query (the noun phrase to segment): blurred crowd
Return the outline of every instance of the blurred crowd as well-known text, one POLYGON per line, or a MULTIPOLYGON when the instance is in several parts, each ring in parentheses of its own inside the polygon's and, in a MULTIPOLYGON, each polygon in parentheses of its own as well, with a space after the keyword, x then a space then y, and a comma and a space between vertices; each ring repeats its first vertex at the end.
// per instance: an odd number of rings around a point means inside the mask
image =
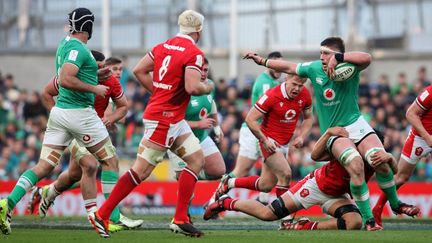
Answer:
MULTIPOLYGON (((27 169, 31 167, 37 162, 49 113, 45 108, 41 100, 41 93, 33 91, 28 91, 23 87, 18 87, 12 74, 0 75, 0 180, 16 179, 27 169)), ((386 74, 381 75, 378 80, 368 80, 366 76, 361 76, 359 91, 359 105, 362 113, 374 128, 385 134, 385 149, 399 159, 404 142, 410 127, 405 117, 406 110, 423 88, 431 84, 427 76, 427 71, 424 67, 420 67, 415 79, 409 79, 404 72, 398 73, 397 80, 391 81, 386 74)), ((218 145, 226 163, 227 171, 231 171, 234 167, 239 149, 239 129, 250 107, 250 95, 254 78, 250 78, 241 90, 236 84, 236 80, 228 81, 224 79, 214 80, 216 84, 216 101, 218 105, 219 118, 225 139, 218 145)), ((143 133, 142 115, 150 95, 143 87, 138 84, 129 70, 124 67, 121 83, 129 103, 129 110, 124 124, 118 124, 118 133, 113 135, 113 140, 121 160, 133 160, 136 154, 136 150, 143 133)), ((293 179, 298 180, 322 164, 311 160, 310 155, 315 142, 320 136, 319 125, 315 124, 302 149, 290 148, 289 157, 293 173, 293 179)), ((422 181, 432 181, 432 161, 429 155, 420 161, 411 180, 422 181)), ((57 178, 58 174, 68 167, 69 157, 67 153, 62 158, 61 165, 56 168, 51 178, 57 178)), ((253 169, 252 173, 260 173, 261 161, 253 169)))

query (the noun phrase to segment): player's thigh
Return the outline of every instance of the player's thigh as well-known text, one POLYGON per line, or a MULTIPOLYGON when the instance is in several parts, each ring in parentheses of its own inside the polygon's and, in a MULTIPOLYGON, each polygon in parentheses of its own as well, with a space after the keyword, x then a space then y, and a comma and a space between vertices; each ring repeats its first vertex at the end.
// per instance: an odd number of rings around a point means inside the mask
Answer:
POLYGON ((278 151, 274 153, 265 159, 264 163, 273 173, 274 174, 279 177, 288 176, 292 173, 291 172, 289 164, 284 154, 283 153, 278 151))
POLYGON ((371 134, 375 134, 375 132, 373 129, 364 118, 363 116, 360 116, 355 122, 349 125, 344 127, 346 131, 347 131, 349 135, 347 136, 354 142, 352 143, 358 144, 371 134))
POLYGON ((177 180, 180 173, 187 165, 183 160, 171 151, 169 150, 167 150, 167 154, 169 161, 169 162, 176 178, 177 180))
POLYGON ((219 172, 216 174, 220 174, 220 173, 224 174, 225 172, 225 164, 222 156, 218 148, 214 142, 210 137, 206 137, 200 144, 203 151, 204 157, 204 171, 209 172, 219 172))
POLYGON ((51 111, 44 136, 43 143, 45 145, 61 146, 63 147, 68 146, 73 138, 71 133, 68 130, 68 119, 67 115, 64 110, 60 109, 56 107, 53 107, 52 111, 51 111))
POLYGON ((246 158, 253 163, 258 159, 260 158, 261 154, 261 152, 259 146, 258 140, 253 134, 248 127, 247 127, 242 126, 240 130, 239 137, 239 146, 240 144, 239 152, 239 156, 245 157, 246 158))
POLYGON ((80 145, 84 146, 90 150, 93 153, 102 147, 106 142, 109 137, 108 131, 102 121, 98 116, 95 110, 91 108, 84 109, 73 109, 70 116, 74 116, 73 120, 73 124, 70 129, 74 137, 80 145))
MULTIPOLYGON (((415 166, 421 158, 426 156, 430 154, 432 151, 432 149, 426 142, 422 137, 415 135, 411 130, 404 144, 402 151, 401 157, 401 161, 403 160, 407 163, 411 165, 415 166)), ((406 167, 411 167, 408 165, 406 165, 406 167)))
POLYGON ((294 202, 298 208, 302 208, 307 209, 315 205, 320 205, 328 199, 328 195, 325 194, 319 189, 315 179, 312 173, 308 175, 293 186, 286 192, 294 202))
POLYGON ((323 203, 321 206, 324 212, 325 213, 335 217, 335 214, 336 210, 343 206, 348 205, 355 205, 355 204, 349 197, 349 195, 345 194, 338 197, 328 197, 328 200, 324 202, 323 203))

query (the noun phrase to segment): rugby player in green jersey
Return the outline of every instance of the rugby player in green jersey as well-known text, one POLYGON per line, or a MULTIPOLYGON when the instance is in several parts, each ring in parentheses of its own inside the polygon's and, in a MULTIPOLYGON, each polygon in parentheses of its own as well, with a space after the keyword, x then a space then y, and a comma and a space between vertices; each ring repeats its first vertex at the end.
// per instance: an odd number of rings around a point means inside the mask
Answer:
POLYGON ((247 53, 244 58, 253 60, 258 64, 286 73, 307 77, 311 80, 316 100, 317 111, 321 132, 326 131, 329 127, 342 126, 348 131, 351 142, 339 140, 335 137, 329 139, 328 147, 338 158, 350 175, 350 189, 354 199, 360 210, 367 229, 376 230, 381 227, 374 222, 370 206, 368 188, 365 181, 363 158, 377 169, 376 178, 380 187, 388 197, 392 210, 399 213, 404 206, 398 198, 392 172, 385 163, 379 164, 372 162, 378 151, 385 150, 378 137, 370 126, 361 115, 358 104, 358 91, 360 72, 369 66, 372 59, 370 54, 363 52, 345 52, 345 46, 343 40, 338 37, 328 37, 320 43, 320 60, 302 63, 298 63, 282 60, 272 60, 263 58, 254 53, 247 53), (346 81, 338 82, 333 80, 336 76, 336 65, 346 62, 354 65, 354 72, 346 81), (389 173, 380 173, 380 166, 389 173))
MULTIPOLYGON (((48 175, 58 164, 65 149, 74 138, 83 146, 87 148, 97 158, 102 161, 108 161, 114 159, 115 149, 112 145, 105 126, 97 114, 93 107, 95 95, 105 97, 108 87, 98 84, 97 71, 98 67, 95 59, 86 45, 92 34, 94 16, 91 11, 85 8, 78 8, 69 13, 70 34, 62 40, 58 47, 56 55, 56 68, 59 79, 59 94, 55 108, 51 110, 38 163, 31 169, 24 172, 8 197, 0 201, 0 229, 5 234, 10 234, 11 230, 10 225, 13 210, 28 190, 34 186, 37 182, 48 175)), ((96 190, 96 178, 92 175, 82 174, 82 183, 87 185, 86 189, 89 194, 96 190)), ((96 201, 93 206, 96 210, 96 201)))

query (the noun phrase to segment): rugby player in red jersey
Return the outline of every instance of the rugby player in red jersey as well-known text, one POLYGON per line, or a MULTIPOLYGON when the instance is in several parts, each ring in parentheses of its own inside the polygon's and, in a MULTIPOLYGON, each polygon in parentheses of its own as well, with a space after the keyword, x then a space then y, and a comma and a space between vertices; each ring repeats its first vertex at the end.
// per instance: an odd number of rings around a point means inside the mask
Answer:
POLYGON ((95 219, 92 223, 97 233, 101 236, 108 234, 107 227, 109 216, 114 207, 145 179, 149 176, 158 163, 162 161, 168 148, 187 163, 187 167, 179 174, 178 197, 175 214, 170 227, 172 231, 191 236, 200 236, 204 234, 192 224, 187 214, 189 200, 194 190, 197 179, 197 175, 202 169, 204 158, 198 139, 194 136, 184 117, 191 95, 201 95, 210 93, 214 86, 206 82, 201 82, 201 72, 204 61, 203 53, 195 43, 201 38, 204 16, 192 10, 186 10, 179 16, 178 21, 180 29, 179 34, 163 43, 157 45, 141 59, 134 69, 134 73, 142 85, 153 94, 150 99, 143 116, 144 134, 139 146, 136 160, 131 169, 126 172, 119 180, 109 197, 95 214, 95 219))
MULTIPOLYGON (((415 169, 418 161, 432 152, 432 85, 430 85, 420 94, 407 110, 406 117, 412 126, 403 148, 401 156, 398 165, 398 172, 395 176, 395 183, 398 188, 408 181, 415 169)), ((382 212, 387 201, 387 198, 385 194, 381 193, 379 198, 375 206, 372 210, 376 223, 382 225, 382 212)), ((418 207, 412 206, 414 207, 402 207, 403 211, 407 214, 414 217, 419 215, 420 211, 418 207)))
MULTIPOLYGON (((339 135, 339 139, 347 139, 348 133, 343 127, 334 127, 328 129, 316 143, 311 155, 313 159, 317 161, 330 160, 328 163, 312 172, 293 186, 287 192, 280 196, 270 204, 266 206, 254 200, 239 200, 233 199, 226 195, 221 196, 217 201, 209 206, 204 214, 204 218, 206 219, 222 211, 227 210, 239 211, 266 221, 272 221, 280 219, 290 214, 302 209, 306 209, 314 205, 320 205, 324 212, 334 217, 328 221, 316 222, 303 218, 298 221, 293 223, 289 221, 282 222, 281 229, 312 230, 337 229, 360 229, 362 226, 362 219, 359 211, 355 203, 351 200, 349 195, 350 191, 349 183, 350 177, 348 173, 340 163, 340 162, 328 153, 327 147, 332 145, 328 143, 330 137, 339 135)), ((379 151, 376 156, 377 163, 394 163, 393 157, 383 151, 379 151)), ((368 163, 365 163, 365 178, 368 179, 373 175, 374 171, 368 163)))
POLYGON ((309 91, 303 87, 307 79, 294 75, 289 75, 284 82, 267 91, 256 103, 249 112, 246 118, 246 122, 252 133, 256 136, 259 141, 264 160, 261 176, 252 176, 237 178, 232 178, 229 176, 225 176, 215 194, 216 199, 227 192, 232 188, 245 188, 258 191, 269 192, 272 188, 276 186, 276 193, 279 197, 288 190, 291 177, 291 170, 288 162, 286 158, 289 143, 295 131, 298 120, 302 113, 304 118, 300 129, 299 136, 294 139, 293 146, 298 148, 303 145, 303 141, 311 129, 313 121, 312 112, 312 103, 309 91), (258 123, 262 120, 261 125, 258 123), (278 181, 280 184, 276 185, 278 181))

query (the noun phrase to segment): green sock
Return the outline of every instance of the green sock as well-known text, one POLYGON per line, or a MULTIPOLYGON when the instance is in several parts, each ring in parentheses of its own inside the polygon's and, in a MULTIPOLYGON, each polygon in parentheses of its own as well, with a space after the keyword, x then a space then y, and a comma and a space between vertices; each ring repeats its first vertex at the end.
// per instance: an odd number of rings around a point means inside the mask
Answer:
POLYGON ((78 182, 77 182, 73 184, 68 190, 70 190, 80 187, 78 182))
POLYGON ((8 202, 8 206, 10 210, 14 209, 16 205, 22 198, 39 180, 36 174, 31 170, 26 170, 20 177, 18 181, 10 194, 7 198, 8 202))
POLYGON ((395 209, 399 207, 399 201, 393 176, 393 172, 391 170, 387 175, 376 172, 376 179, 380 188, 384 192, 387 197, 390 204, 391 208, 395 209))
POLYGON ((232 178, 236 178, 235 174, 232 172, 228 173, 228 175, 232 178))
POLYGON ((363 222, 364 224, 368 219, 373 218, 373 217, 370 205, 368 188, 366 182, 363 182, 363 184, 359 186, 355 185, 350 182, 350 189, 353 197, 361 213, 363 222))
MULTIPOLYGON (((102 191, 104 194, 105 198, 109 198, 108 197, 112 190, 114 186, 117 182, 119 178, 118 172, 105 170, 102 170, 101 175, 102 191)), ((120 212, 118 204, 113 210, 110 216, 110 220, 115 223, 119 223, 118 222, 120 218, 120 212)))

